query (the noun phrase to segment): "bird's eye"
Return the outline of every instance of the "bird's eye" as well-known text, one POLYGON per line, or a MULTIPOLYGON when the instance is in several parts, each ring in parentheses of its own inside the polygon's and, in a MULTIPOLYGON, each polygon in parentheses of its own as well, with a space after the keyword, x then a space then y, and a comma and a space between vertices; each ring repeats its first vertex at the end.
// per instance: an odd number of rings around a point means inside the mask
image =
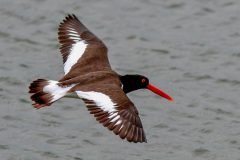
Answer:
POLYGON ((144 83, 146 82, 146 79, 142 79, 141 82, 144 83))

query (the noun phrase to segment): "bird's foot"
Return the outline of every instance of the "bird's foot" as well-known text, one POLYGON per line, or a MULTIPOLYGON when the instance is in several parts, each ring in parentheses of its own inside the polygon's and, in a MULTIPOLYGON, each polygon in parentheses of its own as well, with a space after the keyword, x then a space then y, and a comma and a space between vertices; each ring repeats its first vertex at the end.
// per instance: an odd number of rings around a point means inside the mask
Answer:
POLYGON ((50 106, 50 104, 44 104, 34 103, 33 106, 34 108, 38 109, 48 106, 50 106))

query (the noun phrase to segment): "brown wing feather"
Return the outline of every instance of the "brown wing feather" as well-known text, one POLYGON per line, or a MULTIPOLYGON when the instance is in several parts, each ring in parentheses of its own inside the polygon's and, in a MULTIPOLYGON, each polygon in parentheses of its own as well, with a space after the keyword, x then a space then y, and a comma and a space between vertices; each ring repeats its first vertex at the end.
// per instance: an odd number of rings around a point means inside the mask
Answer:
POLYGON ((147 142, 141 121, 137 110, 133 103, 132 103, 120 87, 120 85, 115 85, 118 83, 114 83, 110 84, 112 82, 107 82, 107 80, 106 79, 106 83, 101 82, 96 85, 92 85, 92 87, 87 86, 89 87, 85 88, 80 86, 78 86, 73 90, 77 91, 81 91, 88 92, 92 91, 101 93, 108 96, 115 104, 115 107, 116 111, 109 112, 105 111, 100 107, 102 106, 98 106, 94 100, 84 99, 83 100, 91 114, 93 114, 98 122, 99 122, 105 127, 112 131, 117 135, 118 135, 123 139, 125 139, 130 142, 147 142))
POLYGON ((87 102, 86 105, 91 114, 95 114, 93 115, 95 116, 97 121, 103 124, 103 126, 108 128, 108 129, 112 131, 117 135, 118 135, 123 139, 127 139, 127 141, 132 142, 136 142, 134 143, 141 142, 147 142, 145 135, 139 115, 134 112, 131 111, 134 106, 130 106, 126 108, 121 110, 123 114, 123 112, 130 112, 129 117, 122 117, 121 114, 118 113, 117 115, 110 118, 109 119, 110 114, 100 109, 99 106, 95 105, 95 106, 90 105, 89 106, 87 102), (134 124, 130 119, 128 119, 130 116, 137 117, 136 119, 139 122, 134 124), (118 114, 120 117, 120 119, 112 122, 110 121, 117 117, 118 114), (94 112, 93 110, 93 106, 95 110, 94 112), (117 122, 121 121, 120 122, 120 123, 117 122))

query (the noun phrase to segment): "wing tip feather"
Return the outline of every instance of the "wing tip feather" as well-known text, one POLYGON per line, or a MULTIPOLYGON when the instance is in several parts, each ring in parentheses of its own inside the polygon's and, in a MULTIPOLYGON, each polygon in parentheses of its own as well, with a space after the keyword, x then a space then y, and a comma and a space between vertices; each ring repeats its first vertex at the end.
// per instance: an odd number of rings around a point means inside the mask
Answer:
POLYGON ((107 128, 122 139, 124 139, 129 142, 134 143, 147 143, 147 142, 144 131, 142 127, 141 122, 136 123, 136 121, 138 121, 141 119, 134 120, 134 116, 129 113, 128 114, 124 114, 127 112, 114 112, 118 114, 113 115, 115 116, 110 116, 114 114, 115 113, 109 113, 102 110, 97 106, 93 106, 93 101, 85 99, 83 99, 87 107, 90 112, 90 114, 93 114, 97 121, 107 128), (124 115, 125 116, 120 117, 112 122, 112 120, 118 116, 120 116, 120 113, 124 115))

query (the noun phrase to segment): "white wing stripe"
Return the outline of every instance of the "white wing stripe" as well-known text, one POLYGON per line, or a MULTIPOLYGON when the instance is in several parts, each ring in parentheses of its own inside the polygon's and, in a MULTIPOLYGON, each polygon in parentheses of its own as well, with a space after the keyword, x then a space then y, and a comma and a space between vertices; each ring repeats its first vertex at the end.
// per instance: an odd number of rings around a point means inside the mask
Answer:
MULTIPOLYGON (((124 124, 122 124, 119 130, 121 130, 124 126, 124 124)), ((121 123, 121 122, 120 121, 120 123, 121 123)), ((116 123, 116 125, 117 125, 117 124, 116 123)))
POLYGON ((88 106, 95 106, 95 104, 87 103, 85 104, 88 106))
POLYGON ((119 120, 120 116, 119 115, 117 116, 110 121, 111 122, 116 122, 114 121, 119 120))
POLYGON ((78 32, 77 32, 73 29, 69 28, 67 31, 71 33, 75 34, 79 36, 78 32))
MULTIPOLYGON (((118 113, 115 107, 116 107, 116 103, 115 103, 111 100, 109 96, 99 92, 89 91, 91 92, 76 91, 77 95, 81 98, 94 101, 95 104, 104 111, 108 112, 109 114, 108 118, 110 119, 113 118, 110 122, 115 122, 114 126, 122 124, 119 130, 121 130, 123 126, 122 121, 120 118, 120 114, 119 116, 118 113)), ((89 105, 89 103, 86 103, 86 105, 89 105)))
POLYGON ((116 105, 110 98, 110 97, 102 93, 98 92, 90 91, 91 92, 76 91, 77 95, 81 98, 84 98, 85 99, 94 101, 95 104, 104 111, 109 112, 107 113, 111 113, 117 111, 115 107, 116 105))
MULTIPOLYGON (((122 123, 122 120, 118 120, 118 121, 114 126, 118 125, 122 123)), ((120 127, 119 131, 121 129, 120 127)), ((122 127, 122 126, 121 125, 121 127, 122 127)))
POLYGON ((79 42, 81 39, 77 38, 71 38, 75 43, 79 42))
POLYGON ((109 118, 108 116, 109 119, 116 116, 118 114, 116 113, 110 113, 109 118))
MULTIPOLYGON (((85 51, 86 47, 87 49, 87 43, 86 45, 85 41, 79 41, 72 46, 70 54, 69 54, 67 59, 65 63, 64 64, 64 71, 66 75, 69 72, 73 65, 77 63, 77 62, 81 57, 85 51)), ((79 39, 75 39, 73 40, 77 40, 79 39)))
POLYGON ((70 37, 68 38, 72 38, 70 39, 75 38, 81 39, 80 36, 75 33, 68 33, 68 34, 70 37), (72 35, 74 37, 71 37, 72 35))

